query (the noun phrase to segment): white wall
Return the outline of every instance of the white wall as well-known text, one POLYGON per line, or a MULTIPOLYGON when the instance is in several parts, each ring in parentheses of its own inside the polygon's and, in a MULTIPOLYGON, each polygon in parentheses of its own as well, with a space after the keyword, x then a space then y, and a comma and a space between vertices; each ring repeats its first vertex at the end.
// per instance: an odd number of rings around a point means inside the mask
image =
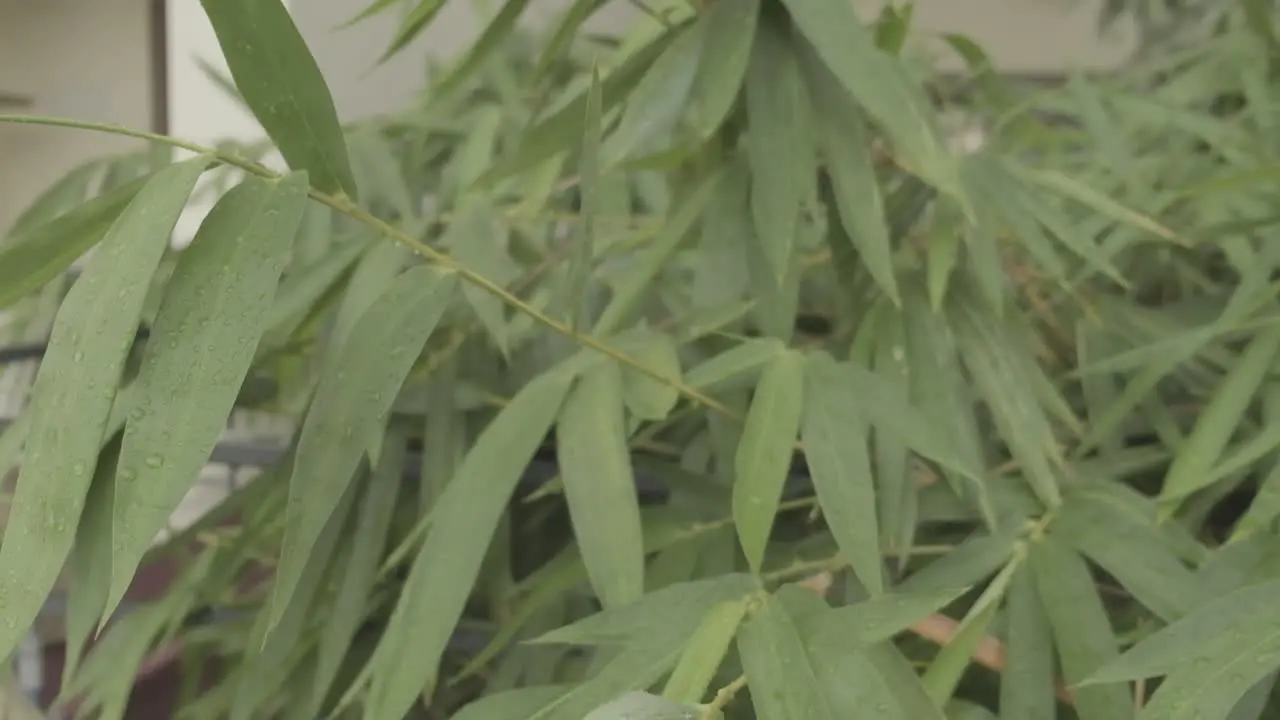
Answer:
MULTIPOLYGON (((148 0, 0 0, 0 90, 33 97, 36 105, 28 109, 6 109, 0 111, 53 115, 146 128, 151 124, 152 106, 148 0)), ((7 229, 20 211, 59 176, 89 158, 138 147, 138 142, 107 135, 55 128, 0 124, 0 233, 7 229)))

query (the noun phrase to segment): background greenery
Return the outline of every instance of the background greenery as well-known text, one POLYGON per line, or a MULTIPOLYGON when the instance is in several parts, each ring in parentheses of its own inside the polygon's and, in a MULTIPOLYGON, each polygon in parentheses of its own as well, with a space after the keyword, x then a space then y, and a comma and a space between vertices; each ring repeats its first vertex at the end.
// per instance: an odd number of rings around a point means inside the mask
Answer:
MULTIPOLYGON (((527 0, 506 0, 469 52, 432 72, 420 102, 401 115, 340 127, 321 75, 283 7, 274 0, 203 0, 232 70, 228 85, 258 117, 271 143, 211 148, 63 119, 2 116, 0 120, 137 135, 191 153, 180 161, 155 151, 80 167, 41 198, 0 245, 0 304, 52 334, 28 410, 0 438, 0 469, 22 464, 0 555, 0 647, 14 648, 67 563, 71 584, 69 697, 104 718, 121 717, 135 670, 152 648, 180 639, 191 667, 222 657, 225 671, 212 690, 187 693, 181 717, 560 719, 754 718, 1255 719, 1280 715, 1271 693, 1279 666, 1280 397, 1275 269, 1276 41, 1268 2, 1122 3, 1148 30, 1140 59, 1122 72, 1039 89, 998 78, 972 41, 944 38, 971 65, 968 77, 942 78, 904 48, 911 6, 898 6, 864 27, 845 0, 657 1, 621 40, 580 32, 602 0, 579 0, 542 36, 515 31, 527 0), (155 549, 148 545, 197 475, 237 405, 299 418, 287 456, 193 528, 155 549), (85 658, 80 651, 144 560, 178 556, 185 570, 167 596, 113 621, 85 658), (221 196, 189 250, 166 249, 175 218, 195 192, 221 196), (988 133, 978 152, 950 146, 942 111, 980 121, 988 133), (292 171, 281 176, 259 164, 274 147, 292 171), (224 612, 214 624, 186 622, 210 607, 224 612), (74 285, 64 272, 94 247, 74 285)), ((444 2, 421 0, 406 17, 391 54, 427 27, 444 2)))

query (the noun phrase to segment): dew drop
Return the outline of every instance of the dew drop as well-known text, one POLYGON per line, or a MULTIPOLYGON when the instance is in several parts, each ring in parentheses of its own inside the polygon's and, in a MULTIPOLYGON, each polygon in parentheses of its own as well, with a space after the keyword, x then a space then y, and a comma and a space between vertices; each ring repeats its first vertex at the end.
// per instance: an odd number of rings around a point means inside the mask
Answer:
POLYGON ((160 468, 163 464, 163 457, 157 454, 146 456, 144 463, 151 468, 160 468))

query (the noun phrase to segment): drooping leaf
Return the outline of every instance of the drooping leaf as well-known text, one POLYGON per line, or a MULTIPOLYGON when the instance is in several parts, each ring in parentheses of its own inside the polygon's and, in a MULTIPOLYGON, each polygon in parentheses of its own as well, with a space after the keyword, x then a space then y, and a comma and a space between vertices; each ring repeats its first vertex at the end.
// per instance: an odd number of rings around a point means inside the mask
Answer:
POLYGON ((810 99, 807 94, 796 54, 788 41, 785 30, 771 14, 760 24, 747 71, 745 88, 747 117, 750 128, 746 141, 751 170, 751 211, 755 226, 755 236, 776 282, 781 283, 789 270, 797 243, 797 229, 802 205, 814 188, 813 130, 810 99))
POLYGON ((837 211, 847 237, 852 241, 868 271, 883 291, 897 304, 901 303, 893 262, 893 254, 882 194, 873 163, 871 142, 864 118, 845 90, 821 61, 809 52, 800 52, 798 58, 816 108, 814 116, 819 148, 826 172, 830 178, 837 211))
POLYGON ((717 173, 702 181, 697 187, 675 210, 671 217, 664 225, 659 235, 636 260, 635 267, 621 280, 610 302, 605 308, 595 326, 595 334, 603 336, 611 335, 625 328, 633 319, 639 305, 651 288, 653 283, 689 235, 713 196, 722 176, 717 173))
POLYGON ((68 566, 70 589, 67 604, 65 655, 63 674, 65 685, 75 678, 85 644, 102 624, 101 619, 108 599, 112 568, 110 538, 117 464, 119 459, 121 434, 116 431, 100 454, 88 493, 68 566))
POLYGON ((403 272, 360 318, 343 347, 328 358, 300 434, 298 456, 289 484, 290 492, 283 543, 271 602, 276 613, 283 611, 304 568, 307 555, 366 452, 383 427, 397 393, 417 357, 448 306, 456 284, 454 274, 443 274, 430 266, 420 265, 403 272))
POLYGON ((1168 675, 1139 715, 1140 720, 1190 720, 1229 719, 1238 702, 1258 681, 1272 673, 1280 664, 1280 635, 1273 615, 1269 624, 1253 632, 1239 632, 1239 642, 1228 646, 1220 645, 1209 652, 1198 653, 1190 665, 1185 664, 1168 675))
POLYGON ((394 422, 387 430, 377 466, 373 470, 363 491, 353 528, 354 535, 337 591, 319 642, 308 717, 316 717, 325 698, 329 696, 343 660, 366 615, 370 592, 373 588, 386 544, 397 500, 401 498, 401 490, 407 437, 401 426, 394 422))
POLYGON ((1195 426, 1175 457, 1164 480, 1159 500, 1163 505, 1175 505, 1214 477, 1209 471, 1216 465, 1248 407, 1252 404, 1280 349, 1280 328, 1270 328, 1257 335, 1240 356, 1207 405, 1198 415, 1195 426))
POLYGON ((941 190, 962 197, 957 168, 946 147, 929 104, 919 85, 906 71, 902 64, 876 47, 873 38, 859 18, 854 6, 842 0, 782 0, 797 28, 842 85, 877 122, 899 150, 921 175, 941 190))
POLYGON ((1199 593, 1195 577, 1167 547, 1162 536, 1152 528, 1146 531, 1131 517, 1111 504, 1085 495, 1069 498, 1053 525, 1054 535, 1072 545, 1111 574, 1139 601, 1167 623, 1175 620, 1191 610, 1199 593))
POLYGON ((450 70, 435 85, 433 91, 442 95, 449 93, 466 81, 485 63, 489 60, 493 52, 505 42, 515 29, 518 22, 529 4, 530 0, 503 0, 496 13, 494 13, 479 35, 467 48, 464 54, 450 70))
POLYGON ((821 508, 844 556, 848 558, 860 581, 874 595, 884 591, 883 564, 881 559, 875 489, 867 443, 868 427, 858 408, 862 400, 853 392, 846 373, 827 354, 814 354, 809 357, 804 369, 804 404, 801 430, 802 442, 821 508))
POLYGON ((307 199, 307 174, 294 172, 278 182, 251 178, 227 193, 210 212, 170 278, 134 387, 135 401, 126 425, 116 478, 112 541, 112 582, 106 610, 111 613, 122 598, 144 553, 198 476, 219 438, 252 362, 307 199))
POLYGON ((543 80, 555 63, 561 60, 568 51, 583 24, 587 22, 594 13, 607 3, 607 0, 576 0, 564 10, 539 55, 533 74, 534 82, 543 80))
POLYGON ((1023 548, 1020 544, 1015 549, 1013 557, 988 585, 967 612, 948 641, 934 658, 920 681, 937 707, 945 707, 952 699, 962 676, 971 663, 976 652, 986 636, 987 630, 999 609, 1013 576, 1017 571, 1025 556, 1023 548))
POLYGON ((623 606, 636 600, 644 593, 644 555, 639 508, 624 419, 622 373, 613 361, 602 361, 580 376, 562 407, 556 432, 557 454, 574 533, 594 589, 606 608, 623 606))
POLYGON ((702 700, 721 665, 745 616, 747 609, 747 599, 742 599, 722 602, 712 606, 687 644, 680 659, 668 679, 662 693, 663 697, 682 702, 698 703, 702 700))
POLYGON ((31 392, 30 432, 0 551, 0 612, 7 621, 0 625, 0 656, 11 652, 36 616, 69 555, 124 366, 151 277, 169 243, 171 231, 209 159, 203 156, 168 167, 152 176, 108 230, 88 267, 66 296, 54 322, 47 351, 31 392))
POLYGON ((1006 600, 1005 667, 1001 675, 999 706, 1002 720, 1019 720, 1023 718, 1053 718, 1055 713, 1053 640, 1050 626, 1035 586, 1032 571, 1023 565, 1011 580, 1006 600))
POLYGON ((701 16, 703 39, 697 72, 689 97, 690 105, 687 111, 693 129, 699 138, 706 139, 719 129, 732 110, 742 90, 751 56, 760 16, 760 0, 741 0, 736 2, 712 4, 701 16))
POLYGON ((345 344, 352 330, 369 307, 403 269, 412 257, 411 252, 401 244, 389 242, 382 242, 374 245, 359 259, 351 275, 333 321, 328 340, 329 347, 337 352, 345 344))
POLYGON ((789 472, 796 438, 799 431, 805 394, 804 359, 798 352, 787 351, 772 359, 762 373, 753 398, 734 460, 735 479, 732 498, 734 523, 744 552, 753 570, 760 571, 785 482, 789 472))
POLYGON ((1008 324, 986 312, 978 300, 967 293, 965 299, 953 301, 948 318, 955 332, 956 343, 974 384, 989 407, 1002 437, 1008 442, 1010 450, 1021 466, 1021 473, 1038 498, 1050 508, 1061 503, 1058 468, 1063 462, 1054 432, 1035 389, 1033 372, 1040 370, 1028 356, 1028 349, 1008 324))
POLYGON ((371 713, 377 717, 400 717, 424 688, 433 685, 440 659, 466 602, 499 519, 517 483, 557 414, 574 378, 571 374, 554 370, 528 383, 482 432, 437 503, 433 523, 411 569, 403 591, 367 671, 373 682, 368 701, 371 713))
POLYGON ((227 61, 228 69, 246 103, 291 168, 307 172, 312 184, 321 191, 356 198, 357 191, 345 142, 331 94, 318 66, 282 0, 200 0, 227 61))
POLYGON ((1219 648, 1238 648, 1242 641, 1253 635, 1252 629, 1273 623, 1276 613, 1274 599, 1280 588, 1280 580, 1269 580, 1234 589, 1206 603, 1188 615, 1144 639, 1121 655, 1113 658, 1099 668, 1085 681, 1087 685, 1124 682, 1170 674, 1186 664, 1201 668, 1208 667, 1209 661, 1197 662, 1198 658, 1216 653, 1219 648))
MULTIPOLYGON (((419 0, 403 17, 389 45, 380 58, 379 62, 384 62, 396 54, 428 28, 439 12, 445 5, 448 0, 419 0)), ((344 24, 343 27, 348 27, 388 9, 395 5, 398 0, 374 0, 365 9, 344 24)))
POLYGON ((137 195, 147 182, 146 177, 116 188, 46 222, 18 228, 0 250, 0 309, 6 308, 38 289, 67 269, 73 262, 101 240, 119 214, 137 195))
MULTIPOLYGON (((1069 685, 1076 685, 1119 655, 1118 645, 1106 613, 1084 560, 1073 550, 1049 537, 1033 543, 1027 561, 1052 632, 1064 678, 1069 685)), ((1088 686, 1075 689, 1076 706, 1082 716, 1102 720, 1131 720, 1134 715, 1134 701, 1124 686, 1088 686)))
MULTIPOLYGON (((585 110, 589 88, 584 88, 574 98, 540 120, 526 132, 517 151, 511 156, 501 160, 488 170, 478 183, 487 186, 515 174, 532 168, 577 146, 581 141, 584 129, 581 119, 586 117, 585 110)), ((676 37, 675 33, 662 33, 634 52, 605 76, 601 85, 602 111, 608 112, 624 99, 644 72, 676 37)))
POLYGON ((832 719, 836 717, 819 682, 817 672, 808 654, 799 630, 782 602, 771 595, 766 596, 743 625, 738 637, 738 648, 757 716, 761 720, 789 720, 793 718, 832 719))
MULTIPOLYGON (((229 720, 250 720, 269 699, 271 693, 286 681, 291 670, 296 648, 311 621, 313 608, 319 605, 319 597, 332 581, 331 574, 335 568, 334 557, 338 545, 349 525, 348 521, 360 489, 354 482, 344 488, 316 538, 295 585, 296 591, 282 607, 266 605, 257 614, 249 634, 250 642, 247 656, 238 670, 229 720)), ((301 456, 296 454, 293 459, 295 469, 301 456)))
POLYGON ((675 31, 679 35, 653 63, 628 96, 626 106, 617 127, 610 135, 603 149, 602 162, 604 167, 611 168, 632 157, 636 151, 648 150, 651 144, 670 132, 691 98, 697 67, 704 43, 703 27, 699 22, 675 31))

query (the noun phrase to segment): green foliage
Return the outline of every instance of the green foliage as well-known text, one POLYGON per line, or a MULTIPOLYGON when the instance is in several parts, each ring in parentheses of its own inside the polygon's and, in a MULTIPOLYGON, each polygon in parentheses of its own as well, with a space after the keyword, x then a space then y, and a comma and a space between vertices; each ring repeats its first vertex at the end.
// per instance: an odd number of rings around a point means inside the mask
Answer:
MULTIPOLYGON (((0 551, 0 651, 14 649, 65 570, 69 584, 67 697, 84 713, 120 719, 136 670, 156 648, 180 642, 195 663, 219 657, 227 670, 210 692, 185 699, 179 717, 524 720, 902 718, 1248 720, 1277 717, 1280 429, 1274 215, 1276 40, 1267 3, 1129 3, 1151 31, 1136 64, 1112 75, 1035 89, 995 76, 982 50, 964 37, 945 38, 972 70, 960 89, 931 73, 909 45, 910 5, 863 25, 847 0, 652 0, 624 37, 604 40, 581 31, 604 0, 571 2, 543 37, 517 32, 527 0, 500 2, 469 51, 433 74, 423 101, 399 114, 342 126, 317 66, 280 0, 204 0, 239 94, 265 130, 265 142, 205 148, 139 131, 54 118, 0 116, 0 121, 118 133, 197 155, 175 163, 156 151, 86 163, 49 189, 0 242, 0 302, 16 338, 51 337, 27 410, 0 435, 0 475, 21 464, 0 551), (239 407, 287 416, 295 429, 284 456, 193 527, 152 544, 239 407), (107 623, 139 566, 178 558, 184 570, 166 595, 107 623), (204 177, 220 196, 187 250, 167 249, 177 218, 204 177), (991 131, 982 149, 961 153, 947 140, 945 113, 982 117, 991 131), (246 618, 192 626, 185 618, 205 608, 247 610, 246 618), (291 169, 282 176, 257 163, 274 147, 291 169), (152 333, 134 348, 139 321, 152 333)), ((386 58, 428 28, 445 3, 423 0, 407 8, 386 58)), ((375 0, 352 23, 397 5, 375 0)))

